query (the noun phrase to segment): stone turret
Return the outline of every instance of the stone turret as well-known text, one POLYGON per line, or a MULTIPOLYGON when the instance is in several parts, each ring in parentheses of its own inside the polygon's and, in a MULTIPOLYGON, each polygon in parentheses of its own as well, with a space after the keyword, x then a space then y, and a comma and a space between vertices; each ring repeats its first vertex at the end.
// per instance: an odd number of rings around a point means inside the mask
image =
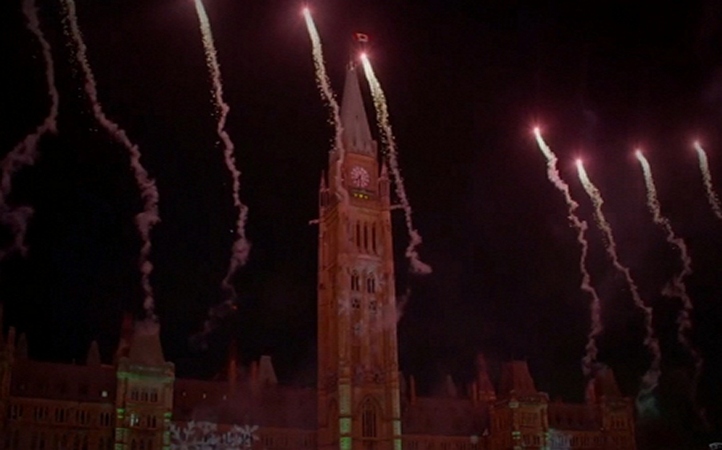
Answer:
POLYGON ((491 412, 492 422, 496 422, 496 427, 492 424, 492 436, 493 448, 546 448, 547 443, 548 419, 548 395, 538 391, 525 361, 513 361, 503 364, 498 400, 494 405, 491 412))
POLYGON ((602 365, 596 371, 588 383, 586 391, 587 402, 595 412, 601 424, 605 440, 605 450, 622 450, 635 448, 634 419, 634 408, 632 400, 623 396, 617 383, 612 369, 602 365))
POLYGON ((493 403, 496 399, 496 393, 488 372, 488 366, 485 358, 483 354, 479 353, 476 359, 476 380, 474 385, 476 398, 481 401, 487 403, 493 403))
POLYGON ((160 329, 157 323, 147 320, 135 324, 128 347, 127 356, 120 357, 117 367, 117 375, 118 385, 116 399, 116 435, 115 450, 129 450, 137 448, 169 449, 170 441, 169 433, 173 399, 174 365, 164 360, 160 339, 160 329), (151 434, 149 430, 160 430, 151 434))

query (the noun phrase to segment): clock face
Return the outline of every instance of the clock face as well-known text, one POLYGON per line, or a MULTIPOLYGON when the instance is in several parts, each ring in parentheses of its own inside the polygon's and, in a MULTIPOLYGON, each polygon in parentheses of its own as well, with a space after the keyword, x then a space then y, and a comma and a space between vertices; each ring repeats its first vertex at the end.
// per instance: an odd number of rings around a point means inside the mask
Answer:
POLYGON ((358 166, 354 166, 351 170, 350 175, 351 182, 353 186, 361 188, 365 188, 369 185, 370 179, 369 173, 362 167, 358 166))

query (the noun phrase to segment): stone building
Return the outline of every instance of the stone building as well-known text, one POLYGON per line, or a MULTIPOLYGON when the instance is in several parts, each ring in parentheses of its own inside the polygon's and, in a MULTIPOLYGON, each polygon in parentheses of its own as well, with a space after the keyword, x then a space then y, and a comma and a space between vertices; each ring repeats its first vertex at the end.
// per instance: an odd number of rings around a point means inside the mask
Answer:
POLYGON ((327 176, 322 176, 319 190, 318 301, 318 375, 316 387, 279 386, 270 356, 263 356, 246 371, 231 358, 225 379, 211 381, 176 378, 174 365, 164 359, 157 325, 125 323, 113 364, 102 365, 96 344, 91 345, 85 365, 48 363, 28 359, 25 339, 10 328, 6 335, 0 334, 0 450, 104 450, 221 449, 290 450, 317 449, 364 450, 484 450, 549 449, 630 450, 635 448, 633 403, 621 395, 610 370, 600 370, 588 384, 585 404, 552 403, 545 393, 538 391, 526 363, 517 361, 504 364, 498 386, 493 385, 482 355, 476 361, 476 380, 461 391, 449 376, 443 396, 425 397, 417 395, 414 377, 406 378, 399 372, 388 169, 379 160, 377 144, 372 138, 355 66, 348 67, 340 114, 343 125, 343 152, 331 151, 327 176))

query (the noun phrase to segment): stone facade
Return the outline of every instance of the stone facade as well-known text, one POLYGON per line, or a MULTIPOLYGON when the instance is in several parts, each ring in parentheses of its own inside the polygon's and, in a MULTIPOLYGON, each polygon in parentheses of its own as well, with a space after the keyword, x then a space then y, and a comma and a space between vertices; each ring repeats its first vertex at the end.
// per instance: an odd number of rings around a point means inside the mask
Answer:
POLYGON ((223 380, 206 381, 176 378, 174 365, 164 359, 157 324, 124 322, 114 363, 102 365, 96 344, 91 345, 85 365, 48 363, 28 359, 24 336, 16 337, 13 329, 0 334, 0 450, 173 450, 228 449, 281 450, 327 449, 354 450, 498 450, 536 449, 635 450, 633 402, 621 395, 610 370, 600 370, 588 384, 585 404, 550 402, 546 394, 538 391, 525 362, 504 363, 498 387, 493 385, 482 355, 476 361, 476 379, 462 392, 448 376, 444 396, 418 397, 413 376, 407 379, 399 373, 388 170, 379 160, 377 143, 372 139, 355 66, 349 65, 341 110, 344 152, 335 149, 330 155, 328 177, 322 176, 319 194, 318 333, 318 380, 315 389, 279 385, 270 357, 264 356, 248 369, 237 366, 233 351, 223 380))

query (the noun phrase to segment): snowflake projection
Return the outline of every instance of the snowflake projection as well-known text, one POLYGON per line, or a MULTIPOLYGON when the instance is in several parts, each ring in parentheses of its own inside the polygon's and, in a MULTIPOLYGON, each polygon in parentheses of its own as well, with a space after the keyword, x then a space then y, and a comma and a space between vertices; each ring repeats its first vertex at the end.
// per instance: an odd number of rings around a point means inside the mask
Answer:
POLYGON ((350 314, 351 310, 351 303, 350 299, 346 296, 342 296, 338 298, 338 308, 340 315, 347 316, 350 314))
POLYGON ((363 321, 359 321, 353 325, 353 332, 355 337, 359 337, 366 333, 366 326, 363 321))
POLYGON ((231 430, 225 433, 218 433, 216 424, 209 422, 199 422, 191 421, 181 427, 179 427, 172 423, 170 428, 171 446, 171 450, 234 450, 249 449, 253 447, 253 442, 260 440, 256 433, 258 426, 254 425, 246 425, 242 426, 234 425, 231 430))
POLYGON ((378 271, 378 263, 375 261, 366 261, 362 260, 357 263, 357 266, 361 272, 367 276, 372 275, 378 271))
POLYGON ((248 425, 240 426, 234 425, 230 432, 226 433, 225 437, 228 437, 231 444, 230 448, 247 449, 252 447, 254 442, 259 440, 259 437, 255 434, 259 427, 255 425, 253 426, 248 425))

